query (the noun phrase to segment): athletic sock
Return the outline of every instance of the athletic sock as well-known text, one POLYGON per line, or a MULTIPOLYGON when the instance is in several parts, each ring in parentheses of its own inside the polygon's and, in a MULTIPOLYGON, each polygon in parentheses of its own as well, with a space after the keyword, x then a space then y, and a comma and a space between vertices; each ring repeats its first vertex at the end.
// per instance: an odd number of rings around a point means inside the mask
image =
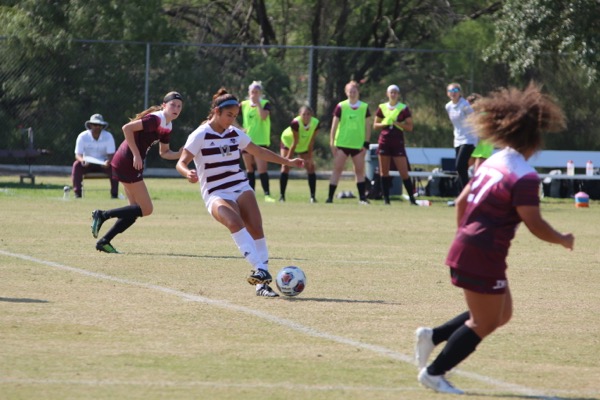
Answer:
POLYGON ((122 233, 134 224, 138 217, 121 217, 123 218, 118 218, 114 225, 107 232, 103 237, 107 242, 111 242, 114 237, 118 234, 122 233))
POLYGON ((469 311, 465 311, 452 319, 441 325, 433 329, 433 333, 432 340, 435 345, 437 345, 442 342, 448 340, 453 333, 458 329, 463 326, 470 317, 469 311))
POLYGON ((285 198, 285 194, 287 186, 289 175, 289 174, 285 172, 281 172, 280 177, 280 193, 282 198, 285 198))
POLYGON ((390 190, 392 181, 392 177, 388 176, 383 176, 380 178, 381 184, 382 194, 385 200, 389 200, 390 190))
POLYGON ((269 268, 262 263, 259 252, 257 251, 254 239, 252 237, 248 232, 246 228, 242 228, 241 230, 232 234, 231 235, 238 248, 245 259, 256 269, 265 269, 269 268))
POLYGON ((316 193, 316 179, 317 181, 316 173, 310 173, 312 174, 308 174, 308 183, 311 195, 311 198, 314 198, 316 193))
POLYGON ((247 176, 249 183, 249 184, 254 191, 255 189, 255 173, 253 172, 247 172, 247 176))
POLYGON ((427 369, 428 374, 435 376, 443 375, 456 366, 474 352, 476 348, 482 339, 470 328, 466 325, 463 325, 452 334, 443 349, 431 365, 427 369))
POLYGON ((254 241, 256 250, 258 254, 260 259, 266 268, 263 269, 268 270, 269 254, 267 245, 266 240, 267 239, 263 237, 263 238, 255 240, 254 241))
POLYGON ((142 217, 142 211, 140 205, 130 205, 110 210, 103 211, 103 216, 105 219, 116 218, 133 218, 142 217))
POLYGON ((414 194, 414 187, 410 178, 403 180, 403 184, 406 190, 408 195, 411 202, 411 203, 415 203, 414 194))
POLYGON ((269 178, 269 176, 267 172, 263 172, 265 173, 261 173, 259 176, 263 190, 265 195, 268 196, 270 195, 269 178))
POLYGON ((337 188, 337 185, 329 184, 329 190, 328 199, 331 200, 332 200, 334 195, 337 188))
POLYGON ((358 191, 359 197, 359 198, 361 201, 365 201, 366 199, 366 194, 365 189, 366 185, 364 180, 363 182, 357 182, 356 185, 358 191))

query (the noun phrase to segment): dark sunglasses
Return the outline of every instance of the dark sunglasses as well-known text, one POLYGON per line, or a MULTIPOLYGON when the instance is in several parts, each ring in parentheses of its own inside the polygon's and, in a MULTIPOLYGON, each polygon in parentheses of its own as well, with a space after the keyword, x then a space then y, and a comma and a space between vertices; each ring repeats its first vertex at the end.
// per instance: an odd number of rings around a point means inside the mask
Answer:
POLYGON ((459 88, 455 87, 456 88, 449 89, 448 92, 453 93, 459 93, 461 90, 459 88))

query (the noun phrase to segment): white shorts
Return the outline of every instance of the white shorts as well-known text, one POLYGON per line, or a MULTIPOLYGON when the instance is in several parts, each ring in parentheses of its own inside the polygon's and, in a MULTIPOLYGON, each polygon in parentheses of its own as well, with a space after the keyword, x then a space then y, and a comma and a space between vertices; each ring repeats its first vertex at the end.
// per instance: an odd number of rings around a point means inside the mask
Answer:
POLYGON ((212 205, 215 201, 221 199, 236 202, 239 197, 246 191, 253 191, 253 190, 247 181, 246 181, 228 189, 220 190, 213 192, 206 198, 205 203, 208 212, 212 215, 211 211, 212 205))

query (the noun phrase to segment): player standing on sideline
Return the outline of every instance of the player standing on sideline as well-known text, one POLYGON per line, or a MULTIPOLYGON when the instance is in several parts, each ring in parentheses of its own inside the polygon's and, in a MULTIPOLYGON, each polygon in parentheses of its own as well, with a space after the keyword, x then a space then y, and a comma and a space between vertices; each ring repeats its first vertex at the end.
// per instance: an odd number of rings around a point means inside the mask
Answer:
POLYGON ((328 197, 325 203, 332 203, 335 192, 346 161, 349 155, 352 159, 356 180, 356 184, 359 195, 359 204, 365 205, 369 203, 366 196, 365 171, 365 152, 369 147, 371 133, 370 114, 368 104, 359 100, 359 84, 355 81, 351 81, 345 85, 345 92, 348 98, 337 104, 334 110, 330 134, 330 147, 332 151, 334 160, 333 171, 330 180, 328 197))
POLYGON ((299 158, 290 160, 255 144, 244 132, 232 125, 240 112, 240 104, 236 97, 221 88, 213 97, 211 109, 206 121, 189 135, 176 167, 178 172, 191 183, 199 182, 201 194, 207 209, 214 219, 229 229, 233 239, 243 256, 254 268, 247 280, 251 284, 256 285, 256 296, 279 297, 268 284, 272 281, 268 268, 269 254, 262 224, 262 219, 255 195, 240 165, 240 151, 244 150, 254 158, 295 167, 303 167, 303 160, 299 158), (189 169, 188 165, 193 160, 197 169, 189 169))
POLYGON ((450 270, 452 284, 463 289, 468 310, 436 328, 417 328, 416 358, 420 369, 418 380, 423 385, 438 392, 462 394, 461 390, 454 388, 443 376, 470 355, 484 338, 509 321, 512 315, 512 300, 506 273, 506 257, 517 227, 522 220, 533 235, 540 239, 573 250, 575 236, 558 232, 541 217, 539 202, 539 176, 526 161, 541 148, 543 132, 559 131, 566 126, 563 112, 553 99, 542 93, 536 84, 531 83, 523 92, 514 88, 500 90, 474 103, 475 113, 471 120, 480 137, 504 149, 487 159, 476 172, 471 182, 467 184, 457 199, 457 215, 458 229, 446 260, 450 270), (445 340, 447 344, 434 361, 426 367, 427 361, 435 346, 445 340))
MULTIPOLYGON (((455 167, 458 174, 458 181, 460 188, 460 192, 465 187, 469 180, 469 162, 473 151, 478 142, 478 137, 474 132, 472 127, 467 121, 467 117, 474 112, 469 102, 462 96, 462 90, 460 84, 456 83, 450 83, 447 87, 447 95, 450 100, 445 106, 448 116, 454 127, 453 133, 454 137, 453 142, 456 157, 455 162, 455 167)), ((447 205, 454 206, 455 202, 451 200, 447 205)))
MULTIPOLYGON (((249 87, 249 99, 242 101, 241 104, 243 127, 246 133, 252 140, 254 144, 268 149, 271 143, 270 138, 271 131, 270 120, 271 105, 269 101, 262 98, 262 83, 259 81, 254 81, 249 87)), ((271 197, 267 161, 256 158, 252 155, 243 151, 242 155, 250 186, 255 190, 255 165, 258 172, 261 183, 264 193, 266 202, 274 202, 275 200, 271 197)))
MULTIPOLYGON (((304 165, 308 175, 308 181, 310 193, 310 203, 316 203, 316 180, 315 165, 313 157, 313 149, 315 138, 319 128, 320 121, 313 116, 315 112, 308 106, 302 106, 299 111, 299 116, 295 117, 288 128, 284 130, 281 136, 280 153, 282 157, 291 158, 295 152, 304 160, 304 165)), ((285 194, 289 175, 289 167, 282 164, 280 179, 280 191, 281 193, 279 201, 285 201, 285 194)))
POLYGON ((384 204, 390 205, 390 199, 389 195, 392 182, 392 178, 390 175, 390 167, 392 159, 401 176, 405 188, 408 194, 411 204, 415 205, 417 204, 414 198, 414 190, 412 182, 408 174, 408 161, 405 147, 404 132, 413 130, 413 124, 411 112, 407 105, 399 102, 400 88, 396 85, 390 85, 387 89, 386 93, 389 101, 379 105, 373 125, 373 130, 381 130, 378 140, 378 152, 379 166, 384 204))
POLYGON ((121 144, 111 162, 113 177, 117 179, 122 183, 129 202, 128 206, 104 211, 100 210, 93 211, 91 228, 93 237, 97 238, 101 226, 107 219, 118 218, 113 227, 97 242, 96 247, 98 251, 109 253, 119 253, 112 245, 111 241, 116 235, 123 232, 135 223, 137 218, 150 215, 153 211, 152 201, 143 178, 144 161, 148 152, 154 143, 159 143, 159 153, 162 158, 170 160, 175 160, 179 158, 181 150, 175 152, 170 149, 169 144, 172 128, 172 122, 180 115, 183 104, 183 97, 177 92, 169 92, 164 98, 161 106, 154 106, 136 115, 134 119, 122 127, 126 139, 121 144))

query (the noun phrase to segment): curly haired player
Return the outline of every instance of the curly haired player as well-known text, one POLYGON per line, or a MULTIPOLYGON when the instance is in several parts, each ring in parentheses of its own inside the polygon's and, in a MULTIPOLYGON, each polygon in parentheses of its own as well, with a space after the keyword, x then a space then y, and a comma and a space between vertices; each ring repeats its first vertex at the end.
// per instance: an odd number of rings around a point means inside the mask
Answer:
POLYGON ((477 170, 474 177, 465 187, 457 199, 457 231, 446 260, 449 267, 452 284, 463 289, 468 310, 436 328, 419 327, 416 332, 416 357, 419 367, 418 381, 423 385, 438 392, 463 394, 445 379, 444 375, 470 355, 484 338, 509 321, 512 315, 512 300, 506 273, 508 251, 518 225, 522 221, 537 238, 573 250, 574 236, 569 233, 560 233, 541 217, 539 202, 539 176, 526 161, 541 147, 543 131, 561 131, 565 126, 565 119, 560 107, 535 84, 531 83, 524 91, 513 88, 499 90, 475 103, 471 120, 480 137, 503 149, 484 162, 477 170), (445 341, 445 346, 434 361, 426 367, 427 361, 435 346, 445 341))

